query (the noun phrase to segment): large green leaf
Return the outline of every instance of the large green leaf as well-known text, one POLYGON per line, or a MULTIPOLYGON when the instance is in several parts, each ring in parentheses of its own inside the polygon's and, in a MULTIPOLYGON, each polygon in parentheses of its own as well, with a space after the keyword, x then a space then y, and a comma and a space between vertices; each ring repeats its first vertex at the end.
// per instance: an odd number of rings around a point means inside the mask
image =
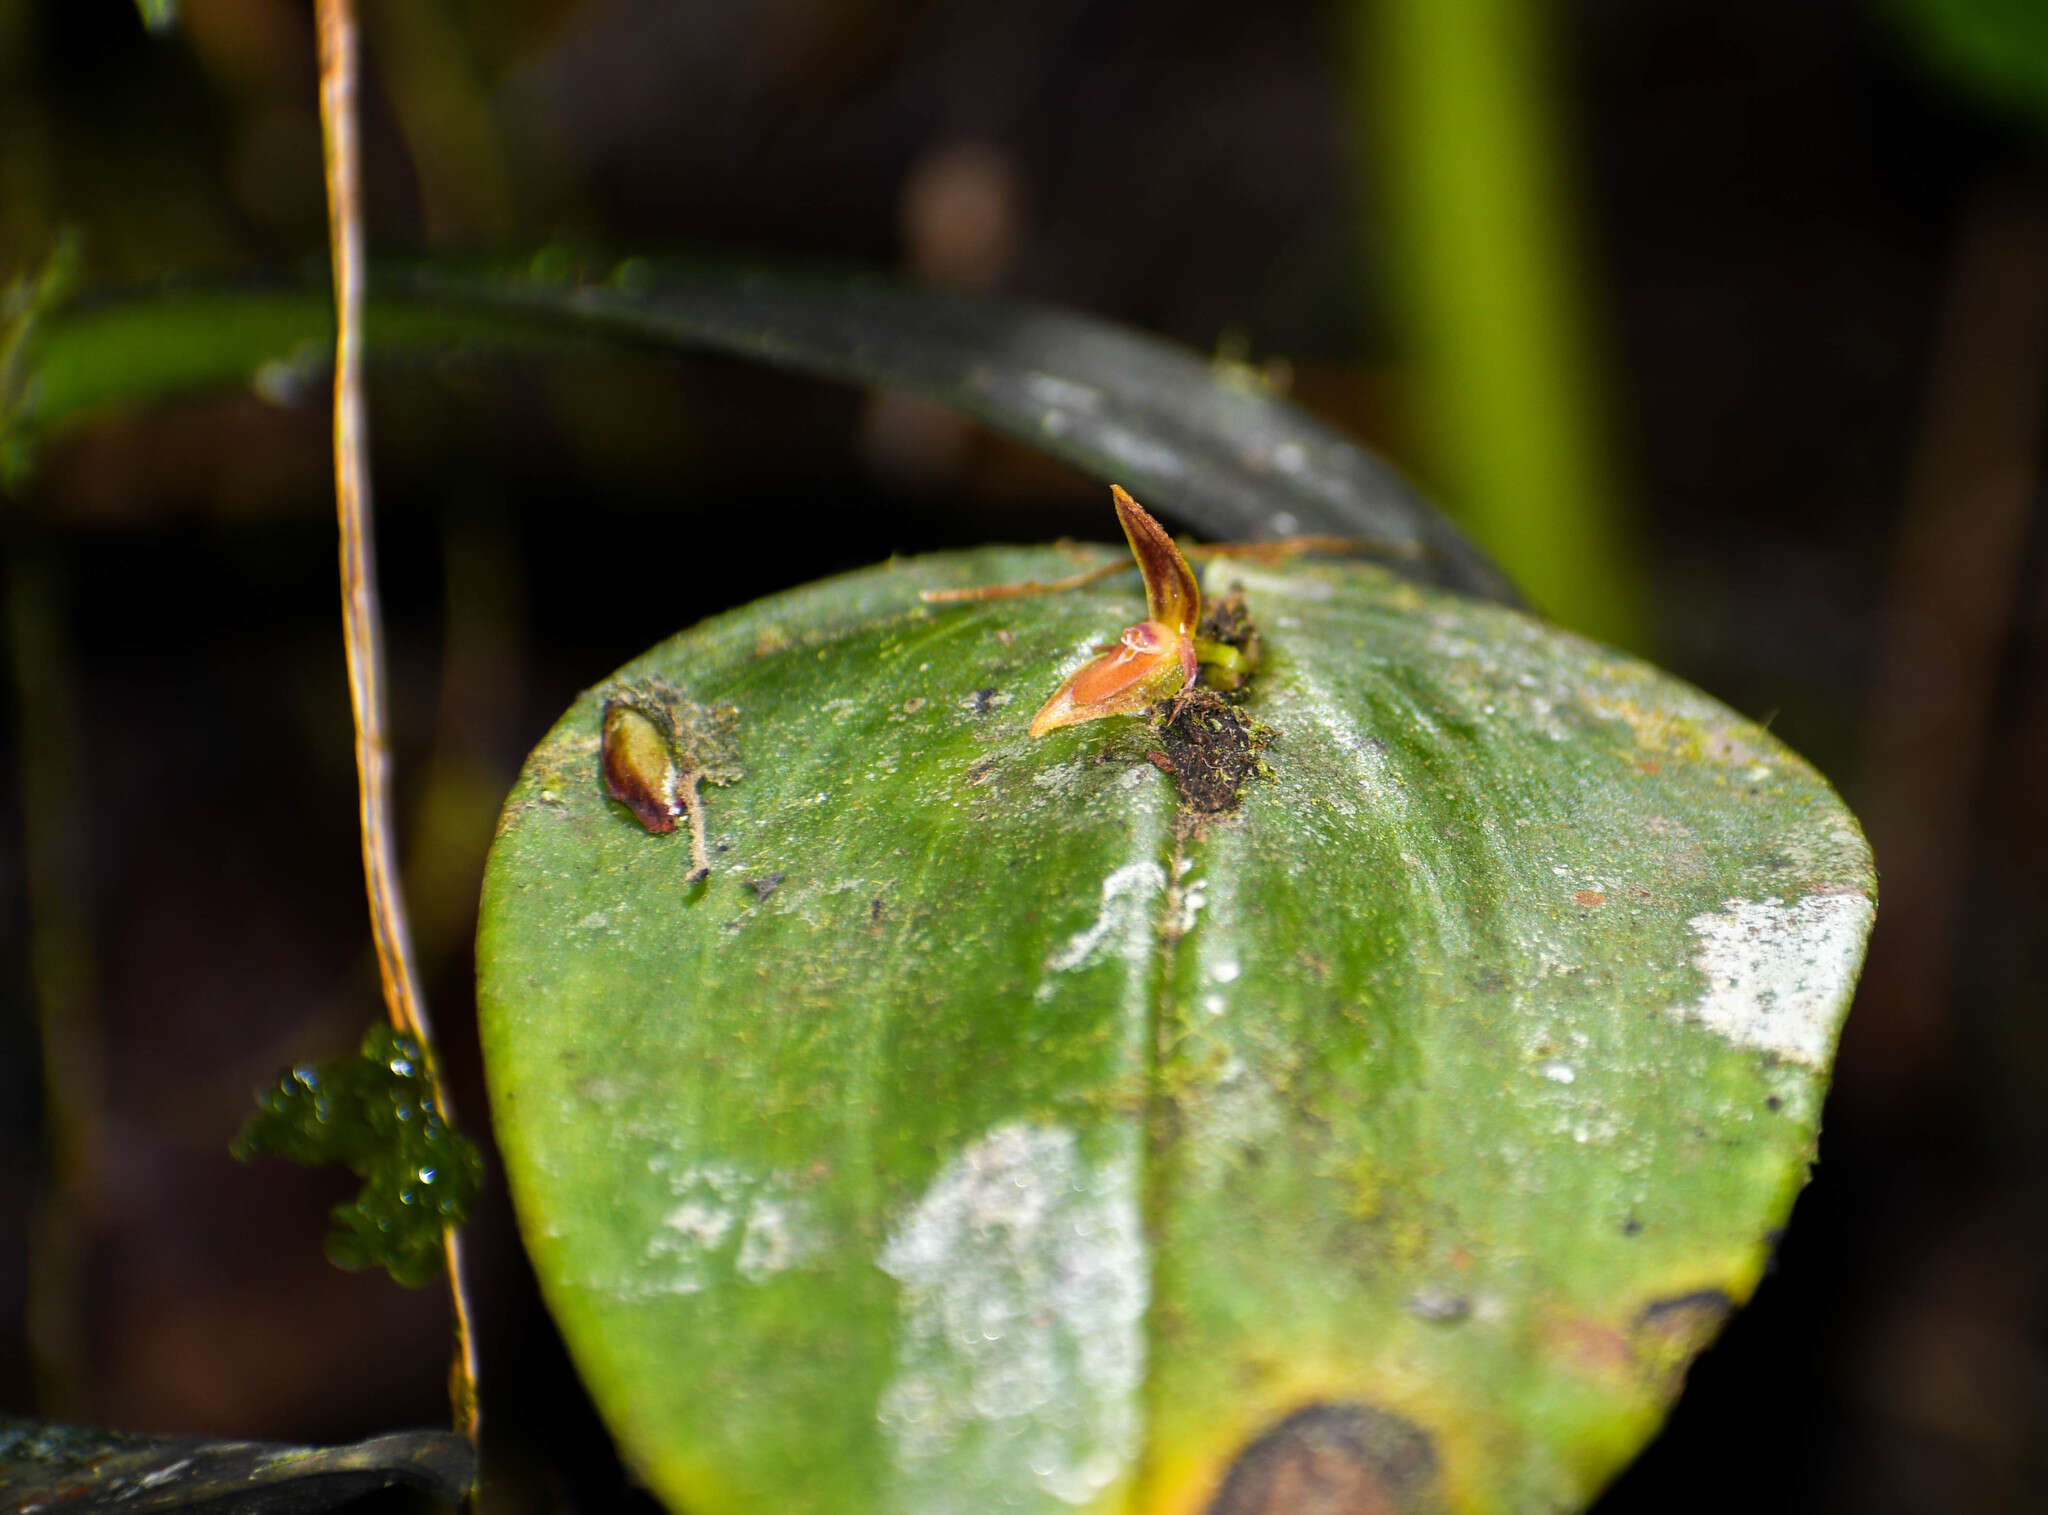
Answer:
POLYGON ((1555 1510, 1583 1504, 1654 1430, 1691 1357, 1753 1288, 1813 1155, 1825 1075, 1872 914, 1872 867, 1857 826, 1822 780, 1769 734, 1666 675, 1505 609, 1420 588, 1367 565, 1211 566, 1208 589, 1241 579, 1266 652, 1244 708, 1272 738, 1234 813, 1197 814, 1148 755, 1163 740, 1134 717, 1026 737, 1026 718, 1059 678, 1144 611, 1135 583, 1037 599, 927 607, 921 587, 1045 577, 1073 566, 1055 552, 994 550, 893 564, 760 602, 674 638, 582 697, 534 753, 508 803, 488 869, 479 942, 482 1030, 496 1127, 528 1249, 579 1368, 627 1455, 676 1510, 797 1512, 1555 1510), (649 834, 599 781, 602 706, 621 685, 737 712, 738 782, 704 791, 712 875, 694 884, 688 837, 649 834))
MULTIPOLYGON (((1377 539, 1417 578, 1510 602, 1516 595, 1502 574, 1381 460, 1230 368, 1140 332, 1053 307, 902 285, 868 274, 801 272, 699 259, 584 260, 546 252, 520 265, 391 262, 376 268, 367 325, 370 356, 383 359, 540 352, 595 340, 719 352, 851 382, 906 389, 949 405, 1091 472, 1119 479, 1141 496, 1173 500, 1177 514, 1196 529, 1224 539, 1336 533, 1377 539)), ((324 375, 331 350, 331 314, 323 271, 298 281, 199 283, 97 296, 42 314, 16 357, 0 343, 0 449, 114 405, 240 382, 285 397, 324 375)))

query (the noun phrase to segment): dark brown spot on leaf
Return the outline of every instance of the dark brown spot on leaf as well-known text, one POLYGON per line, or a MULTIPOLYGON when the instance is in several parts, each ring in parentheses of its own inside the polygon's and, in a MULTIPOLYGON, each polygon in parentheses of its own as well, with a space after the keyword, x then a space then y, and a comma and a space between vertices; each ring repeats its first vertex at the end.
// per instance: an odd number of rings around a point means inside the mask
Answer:
POLYGON ((1429 1437, 1410 1421, 1368 1405, 1341 1403, 1311 1405, 1293 1412, 1246 1444, 1231 1466, 1206 1515, 1412 1515, 1439 1510, 1437 1457, 1429 1437))
POLYGON ((1639 1311, 1629 1335, 1633 1357, 1643 1375, 1673 1395, 1682 1385, 1685 1371, 1693 1358, 1712 1341, 1735 1308, 1732 1299, 1720 1290, 1706 1289, 1654 1301, 1639 1311))
POLYGON ((762 877, 745 881, 745 887, 752 892, 757 901, 764 901, 776 891, 786 876, 783 871, 776 871, 762 877))

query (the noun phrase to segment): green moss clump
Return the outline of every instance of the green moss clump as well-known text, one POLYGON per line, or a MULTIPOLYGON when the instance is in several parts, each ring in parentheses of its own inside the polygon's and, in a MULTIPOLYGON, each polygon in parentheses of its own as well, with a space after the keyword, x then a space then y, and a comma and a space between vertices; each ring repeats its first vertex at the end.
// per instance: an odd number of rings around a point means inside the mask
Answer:
POLYGON ((325 1249, 330 1260, 344 1269, 383 1266, 399 1283, 415 1287, 433 1281, 443 1269, 443 1231, 466 1220, 474 1207, 482 1176, 482 1160, 474 1144, 450 1126, 435 1099, 422 1050, 414 1038, 381 1024, 370 1029, 354 1057, 291 1067, 259 1101, 229 1150, 241 1162, 266 1154, 306 1164, 342 1163, 366 1182, 354 1199, 333 1208, 325 1249))

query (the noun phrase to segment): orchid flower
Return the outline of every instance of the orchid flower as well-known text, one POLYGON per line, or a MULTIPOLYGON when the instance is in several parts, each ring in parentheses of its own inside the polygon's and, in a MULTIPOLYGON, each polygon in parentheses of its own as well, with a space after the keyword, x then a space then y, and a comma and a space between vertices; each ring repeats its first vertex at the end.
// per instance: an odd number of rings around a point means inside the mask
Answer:
POLYGON ((1034 738, 1056 729, 1110 715, 1138 713, 1181 692, 1195 679, 1198 665, 1195 630, 1201 614, 1199 588, 1187 562, 1166 531, 1121 487, 1111 486, 1116 510, 1145 584, 1148 618, 1125 629, 1116 646, 1072 673, 1035 714, 1028 729, 1034 738))

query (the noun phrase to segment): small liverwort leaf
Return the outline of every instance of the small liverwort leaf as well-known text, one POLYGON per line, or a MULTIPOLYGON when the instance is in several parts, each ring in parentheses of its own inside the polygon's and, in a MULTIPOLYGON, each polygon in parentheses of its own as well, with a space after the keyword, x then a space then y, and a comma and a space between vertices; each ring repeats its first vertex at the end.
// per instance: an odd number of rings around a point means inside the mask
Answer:
POLYGON ((435 1100, 418 1042, 380 1023, 367 1033, 356 1057, 292 1067, 264 1094, 230 1149, 239 1161, 267 1154, 306 1164, 343 1163, 366 1182, 357 1197, 331 1210, 332 1228, 325 1242, 328 1258, 345 1269, 384 1266, 399 1283, 416 1287, 436 1279, 442 1267, 444 1229, 464 1222, 475 1204, 483 1167, 475 1145, 450 1127, 435 1100))

